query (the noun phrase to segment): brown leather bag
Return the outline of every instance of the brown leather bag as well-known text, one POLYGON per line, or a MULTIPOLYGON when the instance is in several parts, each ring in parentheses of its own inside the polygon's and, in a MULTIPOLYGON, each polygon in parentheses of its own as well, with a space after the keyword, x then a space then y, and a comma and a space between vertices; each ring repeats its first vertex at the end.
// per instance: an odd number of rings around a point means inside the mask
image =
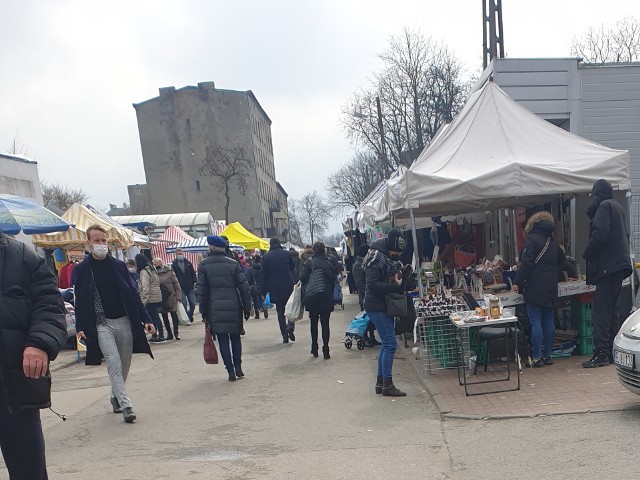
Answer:
POLYGON ((212 335, 207 324, 206 329, 203 350, 203 356, 206 364, 218 364, 218 355, 212 335))

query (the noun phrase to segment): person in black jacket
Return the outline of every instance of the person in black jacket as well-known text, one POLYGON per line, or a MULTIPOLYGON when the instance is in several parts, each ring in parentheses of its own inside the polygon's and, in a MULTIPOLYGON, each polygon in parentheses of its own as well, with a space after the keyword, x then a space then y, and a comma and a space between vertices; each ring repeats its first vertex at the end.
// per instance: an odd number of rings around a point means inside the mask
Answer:
POLYGON ((64 304, 53 273, 44 260, 22 243, 0 232, 0 335, 0 447, 11 479, 24 479, 43 480, 47 478, 44 441, 39 409, 51 407, 49 362, 55 359, 65 344, 67 339, 64 304))
POLYGON ((262 295, 263 277, 262 263, 260 255, 256 254, 253 259, 253 262, 249 271, 247 280, 249 282, 252 299, 254 303, 255 319, 259 319, 260 317, 259 313, 263 310, 264 318, 268 318, 268 309, 264 308, 263 307, 262 295))
POLYGON ((242 357, 241 332, 243 328, 243 314, 246 321, 250 316, 251 300, 248 283, 238 262, 227 257, 225 253, 226 241, 220 236, 211 235, 207 237, 210 253, 199 265, 197 291, 201 315, 210 328, 211 333, 217 337, 220 353, 228 373, 228 381, 234 381, 245 376, 241 367, 242 357))
POLYGON ((295 337, 294 333, 295 323, 291 322, 287 324, 287 321, 284 312, 286 304, 293 291, 294 283, 294 272, 295 266, 290 254, 282 247, 279 239, 275 237, 270 239, 270 251, 265 254, 262 261, 263 278, 262 293, 263 297, 270 293, 271 302, 275 304, 281 333, 283 339, 283 343, 289 343, 289 340, 295 341, 295 337))
MULTIPOLYGON (((366 276, 363 265, 363 262, 370 248, 369 245, 364 244, 359 246, 358 255, 353 266, 353 275, 359 298, 359 304, 362 312, 364 309, 364 301, 366 289, 366 276)), ((375 338, 375 327, 372 322, 369 322, 365 332, 365 346, 373 347, 381 344, 375 338)))
POLYGON ((176 275, 180 284, 181 292, 181 297, 182 303, 189 318, 190 323, 193 323, 193 314, 195 310, 196 301, 195 290, 195 285, 197 281, 196 273, 193 264, 188 260, 184 256, 182 249, 176 247, 176 257, 172 263, 172 269, 176 275))
POLYGON ((395 387, 392 378, 392 370, 394 355, 397 348, 394 325, 394 318, 389 315, 386 304, 386 294, 395 293, 404 293, 401 264, 391 257, 398 258, 406 247, 406 243, 398 229, 392 229, 386 239, 382 239, 373 243, 364 260, 364 268, 366 276, 366 290, 364 302, 364 308, 377 330, 382 342, 382 346, 378 359, 378 368, 375 392, 387 396, 405 396, 406 394, 395 387))
POLYGON ((322 335, 323 345, 322 349, 324 359, 330 359, 329 348, 330 330, 329 323, 330 315, 333 310, 333 293, 337 275, 336 269, 327 257, 324 243, 320 242, 316 242, 313 246, 314 255, 301 266, 300 279, 304 288, 308 285, 310 278, 315 272, 320 271, 322 275, 324 283, 324 288, 321 293, 313 296, 305 295, 304 302, 306 310, 309 312, 310 322, 311 342, 311 353, 314 357, 318 357, 318 321, 320 321, 322 328, 322 335))
POLYGON ((521 263, 515 278, 513 288, 514 292, 522 292, 527 306, 527 311, 531 327, 531 335, 533 367, 540 367, 553 364, 551 355, 555 333, 555 305, 558 294, 558 267, 565 262, 565 255, 554 237, 555 226, 553 217, 550 212, 543 211, 533 214, 529 219, 525 228, 526 237, 520 259, 521 263))
POLYGON ((613 197, 613 189, 610 183, 601 179, 594 183, 591 194, 592 202, 586 211, 590 221, 589 241, 582 257, 586 260, 586 284, 596 285, 592 320, 593 324, 594 354, 590 360, 583 362, 582 367, 589 368, 608 365, 612 359, 613 341, 619 328, 619 309, 618 302, 623 280, 632 274, 632 267, 630 257, 629 236, 623 208, 613 197))
POLYGON ((155 329, 137 291, 131 284, 131 277, 124 262, 113 258, 108 253, 106 230, 99 225, 92 225, 87 230, 87 248, 91 253, 75 269, 76 275, 75 296, 76 332, 86 340, 87 351, 85 365, 100 365, 103 356, 106 362, 109 378, 112 386, 110 399, 114 413, 122 413, 126 423, 133 423, 136 418, 125 387, 133 353, 146 353, 153 358, 145 332, 155 333, 155 329))

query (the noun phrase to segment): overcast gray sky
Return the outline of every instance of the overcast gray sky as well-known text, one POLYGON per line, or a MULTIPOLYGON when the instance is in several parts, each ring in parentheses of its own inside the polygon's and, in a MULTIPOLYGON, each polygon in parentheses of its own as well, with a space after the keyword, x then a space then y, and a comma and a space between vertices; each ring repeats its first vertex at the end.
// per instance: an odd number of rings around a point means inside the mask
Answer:
MULTIPOLYGON (((352 150, 339 123, 340 106, 351 92, 366 84, 368 76, 378 67, 376 54, 384 50, 390 35, 400 34, 406 25, 446 43, 464 63, 470 74, 479 72, 482 60, 482 0, 326 0, 322 2, 301 0, 250 0, 240 1, 192 0, 106 1, 90 0, 0 0, 0 151, 12 143, 15 131, 39 165, 40 179, 85 189, 96 207, 127 200, 126 185, 145 181, 133 103, 156 96, 159 87, 192 85, 212 80, 221 88, 253 91, 273 122, 272 129, 277 177, 292 198, 298 198, 311 189, 323 190, 326 175, 350 157, 352 150)), ((627 15, 640 15, 639 0, 503 0, 505 46, 508 57, 568 56, 572 38, 590 25, 613 23, 627 15)))

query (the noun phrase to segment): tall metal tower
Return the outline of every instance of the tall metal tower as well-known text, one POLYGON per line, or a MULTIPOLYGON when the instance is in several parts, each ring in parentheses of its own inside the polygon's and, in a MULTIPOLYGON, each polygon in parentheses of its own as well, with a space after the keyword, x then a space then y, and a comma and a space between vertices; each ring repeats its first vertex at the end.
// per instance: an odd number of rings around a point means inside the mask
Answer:
POLYGON ((485 69, 493 58, 504 58, 503 26, 502 17, 502 0, 482 0, 483 6, 483 69, 485 69))

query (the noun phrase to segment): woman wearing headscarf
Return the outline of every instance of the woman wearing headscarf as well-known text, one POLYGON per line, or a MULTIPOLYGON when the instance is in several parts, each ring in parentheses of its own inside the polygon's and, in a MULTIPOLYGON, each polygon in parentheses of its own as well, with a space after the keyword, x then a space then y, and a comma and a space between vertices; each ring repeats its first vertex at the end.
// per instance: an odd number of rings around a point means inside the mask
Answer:
POLYGON ((167 333, 165 338, 168 340, 180 340, 179 333, 179 319, 177 313, 178 303, 178 299, 181 299, 181 287, 175 272, 167 266, 163 264, 162 259, 158 258, 154 258, 152 263, 156 269, 162 291, 166 292, 158 310, 161 315, 167 333), (173 331, 172 331, 168 316, 171 315, 173 326, 173 331))
POLYGON ((311 275, 317 271, 321 271, 324 282, 324 289, 320 294, 313 296, 306 295, 304 299, 305 308, 309 312, 311 337, 311 353, 314 357, 318 357, 318 322, 320 321, 322 329, 322 337, 323 345, 322 350, 324 359, 330 359, 329 348, 330 330, 329 323, 330 315, 333 310, 333 293, 337 275, 336 270, 326 253, 325 245, 321 242, 316 242, 313 246, 314 255, 310 258, 302 265, 300 273, 300 279, 304 289, 308 285, 311 275))
POLYGON ((162 297, 158 275, 155 269, 149 262, 146 256, 138 253, 135 257, 137 271, 139 278, 139 291, 140 297, 153 323, 157 333, 152 336, 151 342, 158 343, 166 341, 162 324, 159 314, 158 309, 162 301, 162 297))
POLYGON ((242 360, 241 355, 242 351, 241 336, 243 329, 243 315, 245 320, 249 318, 251 306, 251 298, 247 281, 238 262, 226 256, 227 242, 220 236, 211 235, 206 238, 209 245, 209 254, 200 264, 198 268, 198 278, 197 293, 202 317, 209 327, 211 332, 217 339, 221 356, 228 374, 228 380, 233 381, 244 376, 241 366, 242 360))
POLYGON ((551 213, 544 211, 533 214, 529 219, 525 227, 526 236, 523 249, 520 257, 520 266, 515 277, 513 291, 523 293, 531 328, 532 357, 533 367, 540 367, 553 364, 551 355, 555 332, 554 312, 558 293, 558 266, 565 262, 565 255, 554 236, 555 226, 553 217, 551 213))
POLYGON ((407 280, 402 278, 402 265, 397 260, 406 247, 406 243, 398 229, 392 229, 386 239, 377 240, 372 245, 363 262, 366 276, 366 289, 364 303, 364 308, 379 334, 382 344, 378 360, 378 368, 375 393, 395 397, 407 395, 394 386, 392 376, 392 370, 394 355, 397 348, 394 318, 387 313, 386 294, 397 293, 404 293, 407 280))

